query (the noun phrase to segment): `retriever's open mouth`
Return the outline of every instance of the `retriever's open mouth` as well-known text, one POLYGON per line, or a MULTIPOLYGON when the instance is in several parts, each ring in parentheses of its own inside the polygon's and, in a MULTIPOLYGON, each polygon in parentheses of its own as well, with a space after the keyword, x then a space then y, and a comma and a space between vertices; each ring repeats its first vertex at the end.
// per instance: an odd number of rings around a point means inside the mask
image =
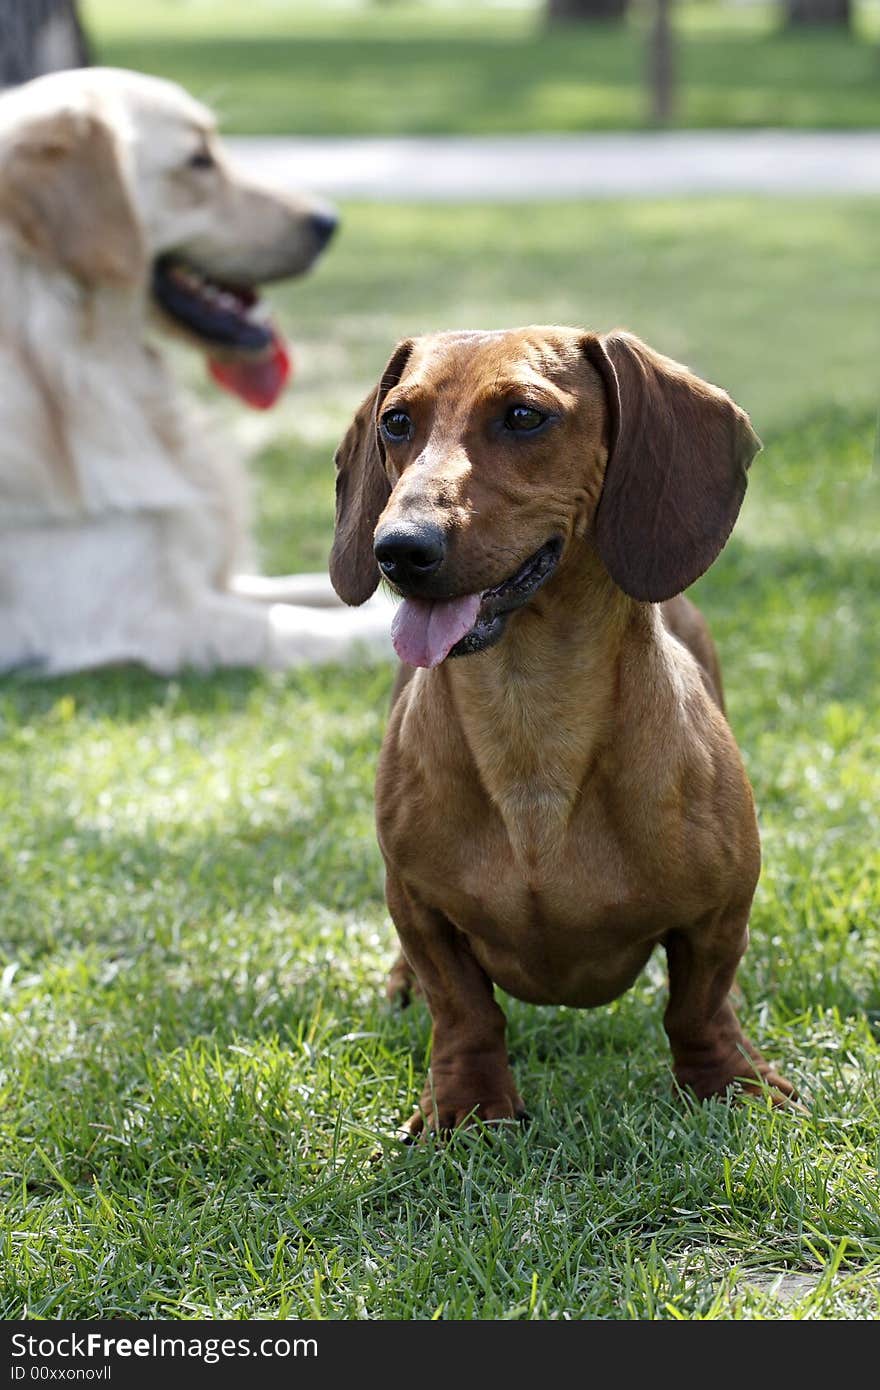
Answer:
POLYGON ((152 292, 159 306, 173 319, 210 346, 260 352, 265 351, 272 342, 272 332, 260 318, 261 308, 257 294, 252 288, 228 284, 211 278, 188 264, 165 255, 156 262, 153 269, 152 292))
POLYGON ((392 627, 392 637, 396 651, 401 660, 413 666, 433 667, 448 657, 464 656, 484 651, 500 640, 511 612, 526 605, 556 569, 562 550, 562 539, 552 538, 531 555, 508 580, 481 593, 440 600, 405 598, 395 615, 392 627))
POLYGON ((290 358, 286 344, 274 327, 253 287, 230 284, 211 277, 185 261, 169 255, 159 258, 153 266, 152 297, 166 315, 198 340, 207 351, 212 377, 256 408, 266 408, 274 403, 290 373, 290 358))

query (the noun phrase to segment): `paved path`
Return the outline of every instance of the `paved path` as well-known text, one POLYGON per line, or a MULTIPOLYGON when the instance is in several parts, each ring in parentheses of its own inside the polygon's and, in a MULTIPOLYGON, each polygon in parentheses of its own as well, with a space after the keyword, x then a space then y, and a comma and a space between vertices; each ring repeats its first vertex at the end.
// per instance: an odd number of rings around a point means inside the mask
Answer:
POLYGON ((652 196, 721 193, 772 193, 811 194, 880 193, 880 131, 822 132, 759 130, 751 132, 705 131, 473 137, 334 138, 235 137, 228 142, 253 173, 290 187, 307 188, 330 197, 390 201, 524 201, 560 198, 652 196))

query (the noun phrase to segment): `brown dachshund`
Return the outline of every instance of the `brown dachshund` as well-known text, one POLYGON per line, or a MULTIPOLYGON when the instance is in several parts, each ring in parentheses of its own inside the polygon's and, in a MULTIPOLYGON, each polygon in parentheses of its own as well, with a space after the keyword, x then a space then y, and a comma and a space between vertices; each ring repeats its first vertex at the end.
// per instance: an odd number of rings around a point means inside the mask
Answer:
POLYGON ((766 1090, 776 1102, 795 1095, 743 1033, 728 997, 747 941, 749 912, 761 862, 752 794, 723 709, 720 675, 709 632, 697 609, 679 594, 717 558, 738 515, 758 440, 745 413, 724 393, 625 333, 600 337, 574 329, 533 328, 499 333, 445 333, 400 344, 337 453, 337 519, 330 574, 339 595, 351 605, 365 602, 383 575, 403 598, 394 623, 395 650, 415 673, 399 687, 381 757, 377 787, 377 831, 387 867, 387 900, 406 956, 391 978, 401 988, 411 967, 434 1019, 431 1073, 409 1134, 519 1116, 524 1110, 507 1059, 504 1016, 494 998, 493 984, 526 1001, 590 1008, 611 1001, 633 984, 657 944, 668 954, 669 998, 664 1020, 679 1084, 701 1099, 737 1087, 766 1090))

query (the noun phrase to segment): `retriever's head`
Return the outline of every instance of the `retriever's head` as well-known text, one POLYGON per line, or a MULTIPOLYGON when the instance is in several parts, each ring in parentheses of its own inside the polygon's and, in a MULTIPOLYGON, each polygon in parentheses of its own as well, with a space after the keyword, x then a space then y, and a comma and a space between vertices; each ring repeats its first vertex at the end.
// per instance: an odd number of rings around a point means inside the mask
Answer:
POLYGON ((173 83, 136 73, 110 69, 86 69, 41 77, 0 97, 0 215, 23 253, 95 290, 107 285, 145 292, 164 323, 209 354, 223 382, 260 405, 286 369, 281 342, 260 312, 256 286, 306 272, 329 240, 337 221, 331 210, 316 200, 265 189, 241 177, 226 159, 211 112, 173 83))
POLYGON ((663 601, 687 587, 712 563, 730 534, 745 492, 747 466, 760 445, 744 412, 725 394, 628 334, 598 336, 574 328, 531 328, 499 333, 446 333, 399 344, 376 388, 363 404, 337 454, 337 526, 330 571, 337 590, 348 603, 363 603, 383 575, 406 600, 396 622, 398 653, 412 665, 433 665, 447 657, 481 651, 500 638, 513 611, 525 606, 584 543, 595 547, 610 576, 625 593, 640 600, 663 601))

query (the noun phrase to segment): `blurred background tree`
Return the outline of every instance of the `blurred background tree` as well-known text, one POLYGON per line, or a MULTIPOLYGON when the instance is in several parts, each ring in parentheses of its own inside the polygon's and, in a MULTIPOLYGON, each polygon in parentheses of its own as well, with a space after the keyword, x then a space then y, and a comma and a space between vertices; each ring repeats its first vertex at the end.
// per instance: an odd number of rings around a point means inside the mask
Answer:
MULTIPOLYGON (((673 46, 672 0, 652 0, 645 65, 647 89, 648 118, 653 125, 666 125, 673 117, 675 105, 674 78, 675 69, 673 46)), ((626 20, 630 0, 546 0, 546 18, 550 26, 626 20)), ((785 0, 789 6, 849 3, 849 0, 785 0)))
POLYGON ((625 17, 629 0, 547 0, 547 20, 551 24, 616 20, 621 20, 625 17))
POLYGON ((827 25, 848 28, 852 21, 852 0, 784 0, 786 20, 789 26, 817 25, 827 25))
POLYGON ((89 62, 88 45, 75 0, 0 0, 0 86, 13 85, 47 72, 84 65, 89 62))
MULTIPOLYGON (((621 20, 625 18, 629 7, 629 0, 546 0, 546 17, 550 24, 621 20)), ((852 0, 780 0, 781 8, 787 25, 831 25, 849 27, 852 21, 852 0)))
POLYGON ((652 21, 650 26, 647 49, 646 75, 650 118, 654 125, 666 125, 672 120, 675 108, 675 66, 673 22, 672 18, 673 0, 654 0, 652 21))

